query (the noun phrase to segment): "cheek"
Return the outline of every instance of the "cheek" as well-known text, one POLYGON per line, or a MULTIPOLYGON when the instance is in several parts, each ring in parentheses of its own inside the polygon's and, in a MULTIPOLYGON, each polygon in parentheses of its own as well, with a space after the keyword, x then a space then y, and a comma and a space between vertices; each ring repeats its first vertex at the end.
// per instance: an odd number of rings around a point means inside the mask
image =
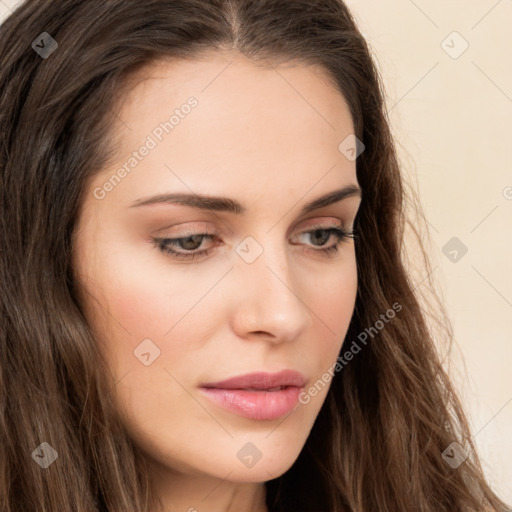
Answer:
POLYGON ((304 295, 309 298, 307 304, 315 321, 316 331, 312 336, 313 342, 308 345, 308 353, 304 356, 315 362, 314 378, 312 383, 314 387, 305 399, 303 403, 311 403, 316 413, 325 398, 335 374, 334 367, 343 345, 354 310, 358 283, 355 255, 350 255, 337 271, 328 271, 323 277, 317 276, 312 282, 308 281, 309 291, 304 295))
POLYGON ((208 287, 204 280, 195 272, 182 266, 178 268, 166 264, 165 257, 149 244, 143 249, 134 250, 133 246, 127 245, 126 250, 99 257, 95 273, 99 291, 113 316, 135 339, 150 335, 163 337, 201 299, 208 287))
POLYGON ((158 452, 168 441, 169 432, 179 440, 191 436, 191 425, 205 423, 204 411, 183 388, 193 378, 190 369, 195 367, 197 355, 190 341, 201 337, 203 326, 217 316, 215 309, 218 303, 208 300, 206 308, 194 308, 205 291, 204 283, 187 273, 169 271, 165 274, 156 271, 156 266, 134 256, 128 259, 115 258, 97 258, 104 263, 94 269, 94 280, 89 282, 88 291, 100 300, 101 306, 94 301, 89 302, 89 321, 100 340, 104 340, 104 353, 116 382, 115 391, 116 407, 124 419, 124 423, 131 435, 135 439, 150 452, 158 452), (188 418, 177 422, 176 418, 188 418))
POLYGON ((95 301, 89 301, 93 308, 89 318, 105 348, 113 373, 120 379, 129 372, 127 381, 134 382, 134 400, 147 385, 146 375, 159 375, 160 384, 151 389, 162 389, 162 381, 167 382, 167 389, 177 387, 169 372, 180 382, 187 382, 191 378, 189 369, 194 368, 199 349, 207 341, 207 334, 226 318, 222 300, 214 299, 215 291, 207 293, 226 269, 216 268, 208 273, 185 265, 169 266, 163 256, 152 253, 152 249, 138 252, 132 251, 119 251, 117 255, 98 255, 96 267, 90 271, 94 278, 88 286, 90 292, 96 296, 103 306, 98 306, 95 301), (128 259, 124 254, 131 254, 128 259))
POLYGON ((340 344, 347 331, 354 309, 358 285, 355 255, 349 255, 336 270, 330 269, 322 276, 316 276, 308 281, 308 291, 304 294, 308 299, 307 304, 319 325, 322 325, 329 334, 328 338, 336 344, 340 344))

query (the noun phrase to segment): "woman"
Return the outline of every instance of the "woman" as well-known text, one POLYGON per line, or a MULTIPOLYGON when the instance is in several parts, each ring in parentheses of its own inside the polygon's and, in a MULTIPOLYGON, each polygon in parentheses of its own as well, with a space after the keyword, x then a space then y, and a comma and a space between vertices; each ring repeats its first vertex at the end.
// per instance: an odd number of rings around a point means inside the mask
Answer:
POLYGON ((21 5, 3 24, 0 35, 1 129, 1 287, 1 510, 10 511, 316 511, 461 511, 506 510, 485 481, 461 406, 442 368, 402 256, 404 189, 385 112, 380 80, 366 44, 345 5, 337 0, 278 2, 271 1, 129 0, 31 0, 21 5))

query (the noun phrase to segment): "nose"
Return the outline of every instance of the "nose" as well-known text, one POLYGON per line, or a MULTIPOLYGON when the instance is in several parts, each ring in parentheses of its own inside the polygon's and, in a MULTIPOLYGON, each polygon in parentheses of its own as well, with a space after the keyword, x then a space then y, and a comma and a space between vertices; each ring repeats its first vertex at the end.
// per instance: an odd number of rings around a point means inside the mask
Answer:
POLYGON ((269 237, 261 253, 253 262, 237 255, 230 278, 234 289, 230 294, 231 320, 232 328, 240 338, 264 339, 275 343, 280 343, 293 340, 306 330, 312 320, 305 295, 307 291, 304 278, 290 266, 289 259, 284 247, 277 241, 271 242, 269 237))

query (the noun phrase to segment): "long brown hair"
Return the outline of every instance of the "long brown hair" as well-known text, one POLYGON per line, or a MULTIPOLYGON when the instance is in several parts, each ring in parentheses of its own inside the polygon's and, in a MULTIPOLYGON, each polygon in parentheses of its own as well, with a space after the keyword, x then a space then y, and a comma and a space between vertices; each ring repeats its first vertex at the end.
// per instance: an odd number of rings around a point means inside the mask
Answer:
MULTIPOLYGON (((462 408, 441 365, 426 318, 405 263, 403 247, 406 193, 385 109, 383 87, 367 44, 342 0, 102 0, 29 0, 17 8, 0 27, 0 508, 3 512, 108 511, 153 511, 156 497, 152 495, 146 462, 127 435, 112 403, 114 387, 81 310, 71 263, 74 230, 85 181, 106 166, 116 149, 110 134, 117 104, 130 74, 160 58, 193 58, 205 51, 234 50, 256 61, 313 63, 322 65, 351 108, 356 135, 366 148, 357 160, 357 176, 364 195, 355 223, 358 290, 355 309, 342 353, 366 331, 368 341, 359 355, 336 372, 329 393, 300 456, 286 474, 266 483, 268 509, 273 512, 399 512, 453 512, 506 509, 485 482, 462 408), (457 468, 450 466, 441 453, 456 441, 470 456, 457 468), (374 326, 396 302, 402 309, 382 328, 374 326), (44 469, 39 462, 56 456, 57 460, 44 469)), ((450 336, 448 320, 442 316, 445 332, 450 336)))

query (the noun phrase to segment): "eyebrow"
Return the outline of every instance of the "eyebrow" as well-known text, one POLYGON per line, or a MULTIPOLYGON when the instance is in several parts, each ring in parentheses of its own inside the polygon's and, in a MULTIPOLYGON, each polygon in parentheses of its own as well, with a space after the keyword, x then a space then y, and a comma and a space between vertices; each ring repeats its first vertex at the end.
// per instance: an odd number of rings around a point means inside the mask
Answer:
MULTIPOLYGON (((181 193, 165 193, 136 200, 130 207, 138 207, 159 204, 176 204, 194 208, 239 214, 245 214, 246 208, 236 200, 225 197, 208 196, 204 195, 181 193)), ((357 196, 361 197, 362 193, 359 187, 351 184, 340 189, 335 190, 312 201, 303 206, 301 210, 300 215, 306 214, 317 209, 328 206, 349 197, 357 196)))

